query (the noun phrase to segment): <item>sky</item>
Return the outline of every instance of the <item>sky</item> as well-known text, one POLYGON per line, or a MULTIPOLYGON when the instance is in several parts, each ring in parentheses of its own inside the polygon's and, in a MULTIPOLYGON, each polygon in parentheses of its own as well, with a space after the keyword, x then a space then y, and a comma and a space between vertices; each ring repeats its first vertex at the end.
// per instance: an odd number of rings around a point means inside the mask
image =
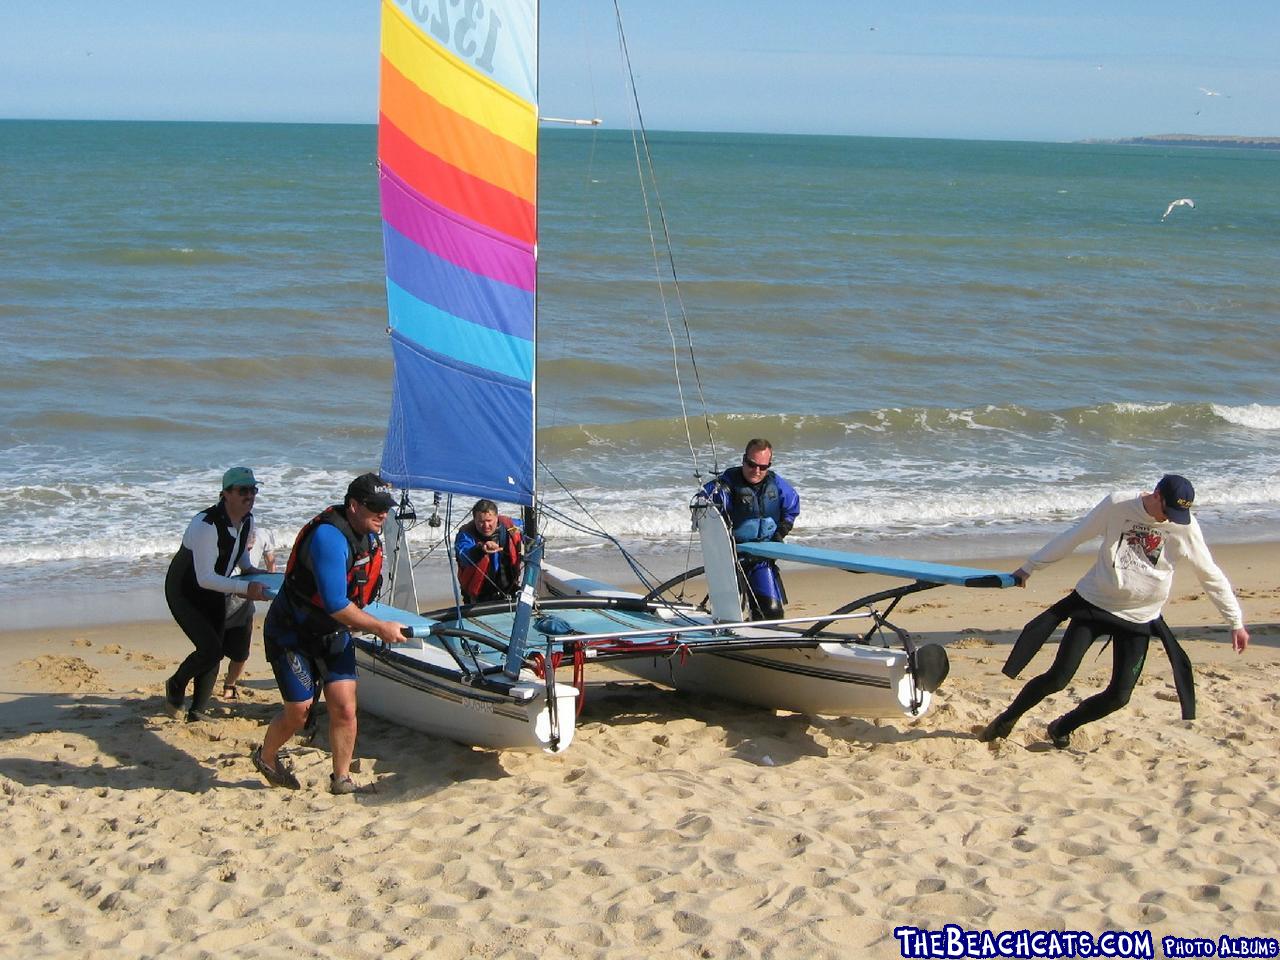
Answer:
MULTIPOLYGON (((1280 2, 1244 0, 1223 5, 1185 0, 1073 0, 1067 3, 1032 0, 866 0, 619 0, 645 123, 650 130, 693 130, 1061 141, 1168 133, 1280 137, 1280 2)), ((191 120, 374 123, 377 111, 378 1, 367 0, 0 0, 0 118, 191 120)), ((612 0, 542 0, 541 109, 544 115, 601 118, 607 127, 628 128, 631 120, 620 70, 612 0)), ((485 0, 429 0, 456 6, 485 0)))

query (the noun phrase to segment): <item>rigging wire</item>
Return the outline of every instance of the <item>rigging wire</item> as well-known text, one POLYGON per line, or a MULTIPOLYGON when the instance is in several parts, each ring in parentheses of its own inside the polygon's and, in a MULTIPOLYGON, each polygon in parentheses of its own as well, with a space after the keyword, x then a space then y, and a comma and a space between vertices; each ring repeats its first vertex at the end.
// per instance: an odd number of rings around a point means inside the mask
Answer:
POLYGON ((633 112, 632 139, 655 267, 664 316, 672 346, 674 371, 683 421, 696 479, 701 482, 702 475, 695 446, 692 437, 679 366, 678 349, 668 307, 660 255, 656 243, 649 194, 650 188, 665 242, 667 265, 684 330, 691 366, 700 403, 716 475, 720 473, 718 454, 706 400, 696 359, 686 306, 684 302, 668 224, 661 198, 629 53, 619 0, 613 0, 620 53, 626 70, 629 106, 633 112))
POLYGON ((625 549, 619 540, 607 531, 582 502, 560 479, 548 465, 540 460, 539 465, 577 508, 590 522, 589 524, 579 520, 543 501, 542 512, 574 531, 601 538, 613 544, 620 552, 639 581, 648 589, 661 582, 625 549))
MULTIPOLYGON (((451 548, 444 550, 447 556, 454 601, 455 610, 460 611, 462 604, 459 582, 455 565, 455 557, 454 552, 451 548)), ((444 533, 442 542, 448 539, 448 531, 453 530, 452 517, 453 496, 451 493, 446 496, 444 533)))
MULTIPOLYGON (((625 99, 632 114, 631 137, 661 305, 671 345, 673 368, 686 440, 691 456, 694 476, 700 484, 703 476, 697 446, 693 440, 690 418, 680 366, 680 346, 673 326, 666 282, 672 285, 705 429, 715 475, 720 473, 719 453, 702 382, 669 227, 658 185, 658 179, 637 90, 619 0, 613 0, 619 49, 625 73, 625 99), (661 229, 665 255, 659 251, 654 211, 661 229)), ((544 498, 538 497, 533 509, 545 513, 574 531, 607 540, 617 548, 639 582, 648 590, 661 582, 589 513, 584 505, 540 458, 535 458, 536 465, 547 474, 589 520, 589 524, 574 519, 547 504, 544 498)), ((461 606, 454 556, 448 533, 452 528, 452 494, 446 500, 444 534, 410 567, 416 567, 441 548, 447 557, 455 607, 461 606)), ((402 432, 397 445, 402 464, 407 462, 406 436, 402 432)), ((588 174, 595 161, 597 138, 593 132, 588 174)), ((594 72, 589 69, 593 106, 596 99, 594 72)), ((409 524, 412 529, 422 521, 409 524)))
MULTIPOLYGON (((543 512, 572 530, 603 539, 613 544, 622 556, 637 579, 644 587, 646 592, 650 592, 661 583, 660 579, 650 571, 593 517, 590 512, 544 462, 542 467, 555 483, 594 526, 590 526, 543 502, 543 512)), ((681 617, 686 615, 678 609, 679 600, 674 602, 664 596, 653 597, 653 603, 665 606, 681 617)))

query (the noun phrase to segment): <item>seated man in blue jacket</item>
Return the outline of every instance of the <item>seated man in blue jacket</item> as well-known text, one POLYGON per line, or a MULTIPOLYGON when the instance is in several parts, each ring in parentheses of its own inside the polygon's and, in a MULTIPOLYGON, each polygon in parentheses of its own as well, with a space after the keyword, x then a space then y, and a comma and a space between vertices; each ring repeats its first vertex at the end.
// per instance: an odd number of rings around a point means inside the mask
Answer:
POLYGON ((521 587, 522 533, 519 522, 500 514, 494 500, 480 499, 472 509, 472 519, 460 528, 455 538, 455 551, 460 589, 465 603, 513 600, 521 587))
MULTIPOLYGON (((800 511, 799 495, 789 483, 772 471, 773 449, 769 439, 755 438, 748 441, 741 465, 732 467, 704 486, 704 491, 725 517, 737 542, 781 541, 789 534, 800 511)), ((779 619, 784 616, 785 592, 780 575, 774 560, 745 558, 741 559, 751 619, 779 619)))

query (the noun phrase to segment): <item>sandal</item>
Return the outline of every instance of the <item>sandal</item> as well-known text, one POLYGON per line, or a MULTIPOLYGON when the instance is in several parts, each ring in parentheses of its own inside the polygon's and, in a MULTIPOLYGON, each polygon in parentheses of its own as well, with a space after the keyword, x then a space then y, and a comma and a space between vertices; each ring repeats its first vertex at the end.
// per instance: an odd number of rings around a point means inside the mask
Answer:
POLYGON ((223 686, 221 699, 226 700, 239 700, 238 688, 238 681, 231 681, 229 678, 230 674, 228 673, 227 677, 223 682, 223 686))
POLYGON ((276 767, 269 766, 262 757, 262 749, 260 745, 252 753, 252 761, 256 769, 268 782, 272 787, 280 787, 292 790, 300 790, 300 784, 293 772, 281 756, 277 756, 276 767))

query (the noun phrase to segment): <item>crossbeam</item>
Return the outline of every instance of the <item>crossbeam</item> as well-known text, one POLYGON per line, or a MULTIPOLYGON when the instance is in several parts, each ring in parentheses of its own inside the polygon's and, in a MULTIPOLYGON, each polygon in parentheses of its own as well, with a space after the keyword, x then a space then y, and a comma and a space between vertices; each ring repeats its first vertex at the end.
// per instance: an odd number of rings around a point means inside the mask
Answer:
POLYGON ((771 541, 761 542, 746 542, 737 544, 738 554, 777 560, 784 560, 845 570, 852 572, 878 574, 933 584, 980 588, 1007 588, 1017 585, 1010 574, 990 570, 808 547, 771 541))

